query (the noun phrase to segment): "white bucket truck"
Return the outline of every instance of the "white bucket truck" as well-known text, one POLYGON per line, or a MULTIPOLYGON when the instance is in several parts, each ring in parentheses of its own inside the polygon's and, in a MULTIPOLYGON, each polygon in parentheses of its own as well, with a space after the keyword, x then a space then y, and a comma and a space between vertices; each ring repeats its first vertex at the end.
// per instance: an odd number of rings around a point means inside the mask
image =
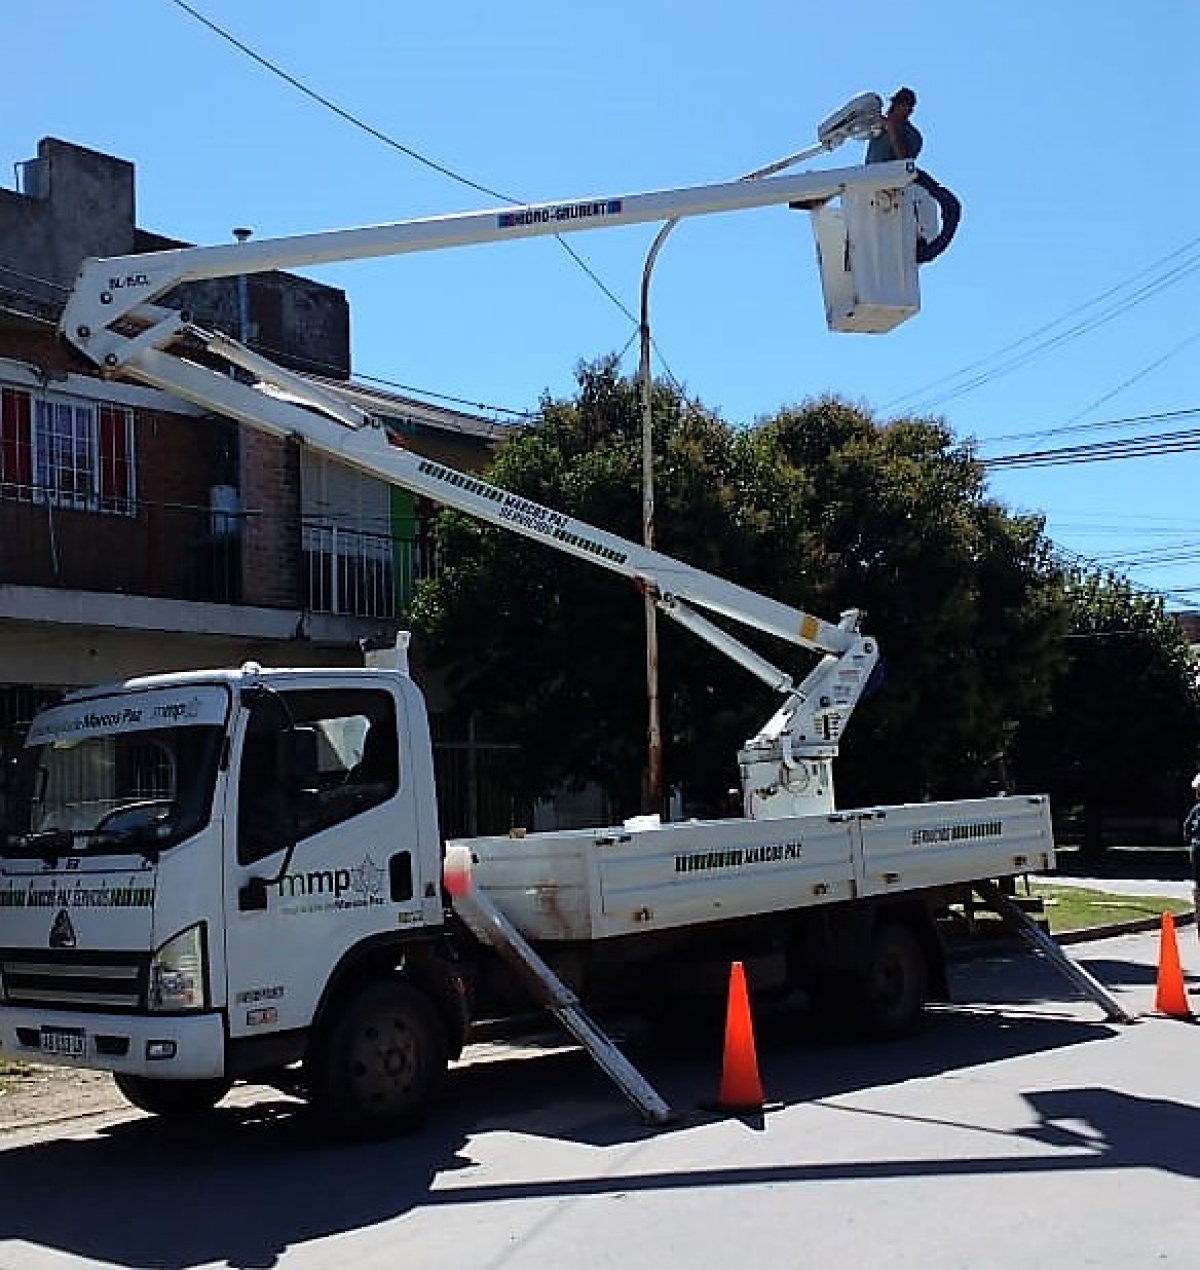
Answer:
MULTIPOLYGON (((159 1114, 188 1114, 215 1104, 239 1078, 299 1089, 339 1131, 375 1135, 403 1128, 424 1110, 475 1021, 507 1010, 530 988, 580 1039, 652 1121, 667 1109, 590 1022, 581 1004, 656 1005, 655 997, 719 986, 731 959, 743 960, 754 991, 805 992, 849 1007, 865 1030, 888 1035, 909 1029, 946 982, 934 914, 970 886, 1053 865, 1050 812, 1043 796, 837 811, 830 768, 840 735, 879 654, 852 611, 830 624, 393 446, 377 421, 157 300, 181 281, 778 204, 816 211, 853 191, 847 232, 875 237, 869 277, 911 278, 914 313, 916 267, 879 268, 879 249, 916 252, 916 217, 894 224, 915 174, 900 162, 615 198, 592 198, 223 247, 189 248, 85 263, 62 319, 62 332, 102 368, 276 435, 295 436, 338 460, 632 578, 666 611, 779 689, 782 706, 740 754, 745 818, 672 824, 641 821, 593 830, 480 839, 447 847, 439 833, 430 737, 422 696, 408 673, 404 644, 361 669, 233 669, 153 676, 75 693, 34 720, 25 743, 0 852, 0 1056, 109 1070, 132 1103, 159 1114), (697 612, 701 607, 818 653, 814 669, 798 684, 697 612)), ((892 293, 877 308, 886 326, 905 314, 892 293)))

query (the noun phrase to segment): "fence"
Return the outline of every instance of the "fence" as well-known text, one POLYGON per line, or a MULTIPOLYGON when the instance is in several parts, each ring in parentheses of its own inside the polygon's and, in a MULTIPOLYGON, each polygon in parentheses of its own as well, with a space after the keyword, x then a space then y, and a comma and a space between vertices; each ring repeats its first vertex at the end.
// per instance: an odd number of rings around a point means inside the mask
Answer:
MULTIPOLYGON (((6 497, 0 500, 0 583, 220 603, 255 602, 243 594, 241 540, 251 513, 140 500, 117 515, 94 508, 74 508, 38 498, 32 487, 6 487, 6 497)), ((438 565, 434 544, 426 534, 410 539, 309 519, 302 521, 302 591, 308 611, 364 617, 395 618, 410 601, 416 585, 436 574, 438 565)))
POLYGON ((0 582, 17 585, 141 595, 159 598, 231 603, 240 603, 242 588, 239 534, 229 532, 229 522, 240 518, 234 513, 223 513, 220 524, 209 507, 139 502, 130 514, 111 514, 16 498, 0 500, 0 582))
POLYGON ((514 826, 530 824, 529 814, 514 796, 513 765, 520 760, 519 745, 471 741, 459 742, 442 741, 432 744, 442 838, 504 833, 514 826))
POLYGON ((411 599, 416 584, 434 575, 437 564, 432 544, 427 538, 405 539, 386 534, 338 526, 327 521, 305 520, 302 524, 303 557, 309 608, 315 612, 393 619, 411 599))

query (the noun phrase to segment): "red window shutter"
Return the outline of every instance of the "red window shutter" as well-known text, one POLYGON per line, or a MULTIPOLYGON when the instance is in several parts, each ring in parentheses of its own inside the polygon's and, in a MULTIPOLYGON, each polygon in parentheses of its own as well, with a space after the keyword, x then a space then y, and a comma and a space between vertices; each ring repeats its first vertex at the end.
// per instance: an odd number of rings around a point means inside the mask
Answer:
POLYGON ((5 387, 0 395, 0 482, 6 487, 18 487, 13 491, 19 496, 29 497, 32 480, 31 405, 29 393, 5 387))
POLYGON ((129 466, 127 412, 122 408, 101 403, 98 411, 100 463, 100 491, 102 500, 107 504, 116 501, 124 502, 129 500, 131 491, 129 466))

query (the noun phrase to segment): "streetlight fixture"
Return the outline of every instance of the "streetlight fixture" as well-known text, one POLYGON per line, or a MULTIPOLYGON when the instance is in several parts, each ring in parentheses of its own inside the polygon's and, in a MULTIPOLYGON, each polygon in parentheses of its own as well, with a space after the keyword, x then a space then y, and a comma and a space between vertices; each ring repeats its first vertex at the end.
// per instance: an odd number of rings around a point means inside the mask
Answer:
MULTIPOLYGON (((640 350, 639 373, 642 422, 642 514, 643 544, 648 548, 654 548, 654 470, 652 423, 651 339, 649 309, 651 275, 659 252, 681 218, 676 217, 663 222, 645 258, 640 291, 640 350)), ((741 180, 754 180, 773 175, 817 154, 831 150, 848 140, 865 140, 878 132, 882 125, 882 101, 877 93, 863 93, 851 99, 817 126, 818 144, 748 173, 741 180)), ((646 781, 643 812, 660 814, 664 809, 663 765, 658 667, 657 610, 655 596, 648 591, 644 597, 646 632, 646 675, 648 712, 646 781)))

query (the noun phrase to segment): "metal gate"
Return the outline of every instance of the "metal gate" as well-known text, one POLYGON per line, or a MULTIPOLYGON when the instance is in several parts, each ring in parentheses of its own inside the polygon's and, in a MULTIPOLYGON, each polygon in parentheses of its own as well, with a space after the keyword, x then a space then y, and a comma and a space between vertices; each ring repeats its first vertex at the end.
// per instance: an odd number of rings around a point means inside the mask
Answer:
POLYGON ((527 811, 513 793, 516 784, 513 774, 520 755, 519 744, 471 741, 434 741, 433 752, 442 838, 474 836, 507 832, 511 827, 530 823, 527 811))

